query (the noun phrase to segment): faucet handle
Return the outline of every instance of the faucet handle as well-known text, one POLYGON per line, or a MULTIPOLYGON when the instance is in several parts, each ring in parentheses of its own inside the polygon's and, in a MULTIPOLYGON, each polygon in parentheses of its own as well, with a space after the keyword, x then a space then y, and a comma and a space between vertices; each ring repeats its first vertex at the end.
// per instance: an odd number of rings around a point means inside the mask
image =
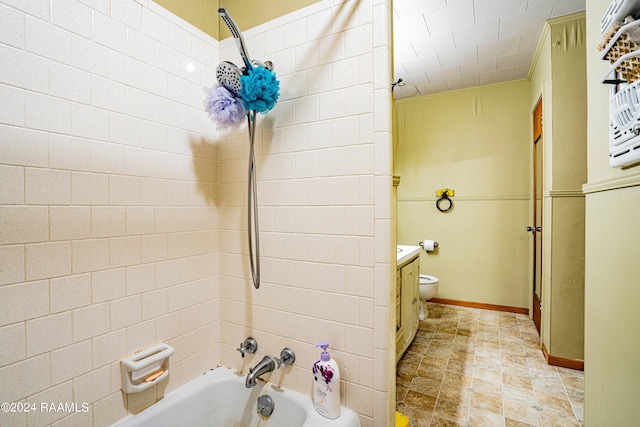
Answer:
POLYGON ((251 354, 256 352, 257 350, 257 341, 252 337, 248 337, 240 344, 240 348, 235 349, 240 352, 242 357, 243 359, 245 355, 245 352, 251 354))
POLYGON ((291 365, 295 362, 295 355, 293 351, 289 348, 285 348, 281 351, 280 355, 280 358, 273 358, 277 361, 278 368, 282 367, 284 365, 285 367, 291 365))

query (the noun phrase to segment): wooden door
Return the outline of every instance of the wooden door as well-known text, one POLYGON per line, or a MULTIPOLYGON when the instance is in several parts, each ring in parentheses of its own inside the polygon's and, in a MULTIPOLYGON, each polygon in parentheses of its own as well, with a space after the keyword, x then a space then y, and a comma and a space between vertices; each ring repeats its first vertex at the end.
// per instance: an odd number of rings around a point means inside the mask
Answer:
POLYGON ((540 99, 537 104, 533 114, 533 182, 534 186, 533 190, 534 200, 532 204, 533 216, 533 226, 528 227, 527 230, 533 233, 533 308, 533 321, 539 333, 541 325, 542 283, 542 232, 543 206, 542 202, 543 198, 543 149, 542 126, 542 99, 540 99))

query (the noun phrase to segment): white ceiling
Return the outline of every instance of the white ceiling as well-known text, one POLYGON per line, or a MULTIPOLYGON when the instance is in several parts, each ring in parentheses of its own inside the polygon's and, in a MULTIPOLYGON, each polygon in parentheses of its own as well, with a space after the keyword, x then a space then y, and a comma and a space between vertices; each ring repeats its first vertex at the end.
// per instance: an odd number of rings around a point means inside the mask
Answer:
POLYGON ((394 90, 395 99, 405 98, 526 78, 545 20, 585 10, 585 0, 394 0, 394 46, 395 80, 402 78, 406 86, 396 86, 394 90))

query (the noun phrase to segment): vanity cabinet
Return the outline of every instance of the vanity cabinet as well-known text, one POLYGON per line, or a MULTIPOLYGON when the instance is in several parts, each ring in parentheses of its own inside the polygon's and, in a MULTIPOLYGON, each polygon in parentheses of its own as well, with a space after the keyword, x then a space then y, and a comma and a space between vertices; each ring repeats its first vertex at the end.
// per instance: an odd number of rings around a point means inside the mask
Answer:
POLYGON ((396 276, 396 364, 400 358, 414 339, 418 328, 419 318, 419 289, 420 259, 419 254, 397 267, 396 276))

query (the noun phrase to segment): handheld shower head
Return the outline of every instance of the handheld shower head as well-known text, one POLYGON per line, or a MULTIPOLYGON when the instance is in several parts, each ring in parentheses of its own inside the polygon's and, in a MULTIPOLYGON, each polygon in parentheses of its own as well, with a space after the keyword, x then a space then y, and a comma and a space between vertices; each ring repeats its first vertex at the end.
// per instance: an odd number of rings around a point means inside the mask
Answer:
POLYGON ((240 78, 242 76, 242 72, 240 70, 236 65, 228 61, 224 61, 217 65, 216 71, 216 75, 218 83, 226 88, 236 96, 240 96, 240 91, 241 87, 240 78))
POLYGON ((221 17, 228 27, 235 40, 237 47, 245 65, 246 69, 248 70, 253 68, 252 63, 247 52, 245 44, 243 38, 242 34, 238 28, 236 24, 232 18, 227 12, 225 8, 219 8, 218 11, 221 17))

